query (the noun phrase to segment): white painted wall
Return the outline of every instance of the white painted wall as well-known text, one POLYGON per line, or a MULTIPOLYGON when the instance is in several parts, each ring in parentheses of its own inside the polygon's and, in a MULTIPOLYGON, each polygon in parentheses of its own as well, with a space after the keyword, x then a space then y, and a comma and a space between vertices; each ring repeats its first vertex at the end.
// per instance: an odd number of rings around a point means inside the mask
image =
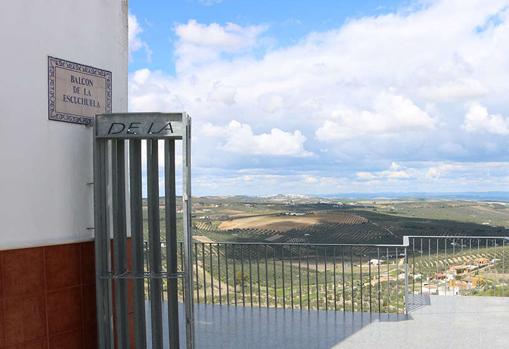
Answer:
POLYGON ((0 226, 0 250, 15 248, 88 240, 93 237, 93 231, 86 228, 93 226, 93 186, 86 184, 93 181, 92 149, 93 130, 84 126, 48 120, 47 87, 47 55, 111 71, 113 75, 113 112, 127 112, 127 67, 128 61, 127 0, 18 0, 13 1, 2 1, 0 5, 0 226))

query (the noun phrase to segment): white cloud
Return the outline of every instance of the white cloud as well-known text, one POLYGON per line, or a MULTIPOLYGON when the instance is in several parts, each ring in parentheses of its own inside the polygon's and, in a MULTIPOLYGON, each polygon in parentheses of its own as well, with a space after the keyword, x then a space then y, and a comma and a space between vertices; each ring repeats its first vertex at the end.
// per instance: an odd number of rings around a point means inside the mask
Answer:
POLYGON ((304 149, 304 143, 306 139, 300 131, 286 132, 276 128, 271 129, 270 133, 254 134, 249 124, 242 124, 234 120, 224 127, 219 127, 208 124, 203 127, 202 133, 208 136, 213 136, 223 140, 222 148, 227 151, 233 153, 249 155, 262 155, 293 156, 302 157, 313 155, 304 149))
POLYGON ((311 184, 315 184, 319 182, 319 179, 315 176, 309 175, 305 175, 304 178, 304 182, 307 183, 311 184))
POLYGON ((200 3, 205 6, 211 6, 216 5, 222 3, 223 0, 199 0, 200 3))
MULTIPOLYGON (((414 8, 377 16, 356 18, 327 31, 310 33, 295 43, 284 46, 266 45, 267 27, 263 25, 245 25, 230 23, 201 23, 194 20, 175 26, 177 40, 175 45, 176 73, 171 74, 143 69, 131 74, 129 84, 129 107, 131 111, 188 111, 193 118, 194 165, 205 167, 220 163, 226 173, 259 165, 262 155, 282 154, 277 160, 268 159, 262 162, 268 171, 297 175, 294 168, 300 168, 304 177, 311 169, 315 178, 334 178, 340 172, 350 180, 365 183, 372 176, 377 183, 408 183, 414 190, 430 181, 440 169, 427 171, 439 163, 508 161, 509 138, 492 136, 509 134, 509 107, 506 102, 509 95, 509 0, 431 0, 414 8), (417 170, 406 164, 410 161, 431 161, 435 164, 417 170), (206 131, 206 125, 222 125, 220 134, 212 135, 206 131), (404 168, 398 170, 382 167, 394 159, 404 168), (465 117, 464 105, 472 105, 465 117), (271 143, 262 148, 259 139, 271 143), (257 157, 242 156, 241 150, 257 157), (297 157, 310 153, 315 155, 307 158, 297 157)), ((455 181, 445 182, 454 187, 455 181)), ((487 188, 497 183, 486 183, 487 188)))
POLYGON ((457 164, 449 164, 445 163, 447 164, 441 164, 434 166, 431 167, 427 170, 426 175, 427 178, 434 179, 439 178, 451 172, 451 171, 458 170, 465 168, 465 165, 457 164))
POLYGON ((284 103, 283 99, 280 95, 272 93, 268 93, 266 94, 260 95, 258 98, 258 103, 261 109, 266 112, 269 113, 273 113, 279 111, 284 106, 283 102, 284 103))
POLYGON ((295 194, 307 194, 316 195, 324 193, 356 193, 391 192, 458 192, 465 191, 470 192, 478 190, 491 191, 496 191, 505 186, 509 185, 509 162, 449 163, 430 162, 418 163, 407 163, 403 164, 399 162, 395 165, 390 165, 387 170, 376 172, 358 172, 353 177, 340 174, 329 176, 320 175, 316 171, 296 173, 274 173, 269 169, 247 169, 230 172, 223 172, 219 175, 208 175, 195 177, 193 184, 196 192, 216 195, 218 190, 227 194, 237 194, 272 195, 280 193, 295 194), (390 171, 391 167, 407 171, 410 177, 404 180, 384 177, 381 172, 390 171), (441 169, 441 177, 428 177, 427 173, 430 168, 441 169))
POLYGON ((421 96, 429 100, 440 101, 454 101, 464 99, 478 98, 484 96, 488 93, 488 89, 478 80, 470 78, 464 78, 454 81, 448 81, 433 85, 423 86, 419 91, 421 96))
POLYGON ((132 60, 132 54, 137 51, 141 49, 145 51, 147 61, 150 61, 152 52, 150 48, 146 42, 142 40, 140 36, 143 30, 138 21, 135 15, 128 13, 128 39, 129 59, 132 60))
POLYGON ((356 175, 358 179, 368 181, 376 180, 378 177, 378 176, 370 172, 360 171, 361 172, 357 172, 356 175))
POLYGON ((476 179, 480 181, 485 180, 488 178, 497 178, 497 180, 491 184, 496 186, 501 177, 507 177, 509 169, 509 162, 445 162, 434 164, 427 169, 423 166, 424 179, 429 179, 434 180, 447 178, 453 180, 463 178, 469 178, 476 179))
POLYGON ((250 26, 241 26, 234 23, 228 23, 223 26, 217 23, 205 24, 198 23, 196 20, 190 20, 185 24, 180 24, 176 26, 175 30, 178 40, 176 47, 176 54, 178 58, 177 65, 177 70, 183 70, 191 67, 196 64, 201 64, 219 59, 223 53, 232 54, 242 52, 246 52, 255 46, 260 35, 268 28, 264 25, 250 26))
POLYGON ((464 119, 463 128, 469 132, 485 132, 500 135, 509 135, 509 118, 498 114, 489 114, 487 108, 478 103, 473 103, 470 107, 464 119))
POLYGON ((323 125, 316 131, 316 135, 319 139, 326 140, 337 140, 346 139, 369 135, 376 136, 382 136, 398 134, 403 134, 407 132, 425 132, 434 128, 435 122, 428 114, 415 105, 412 101, 402 96, 383 93, 375 99, 372 111, 363 110, 358 112, 350 110, 339 110, 333 113, 332 120, 326 120, 323 125))
POLYGON ((356 177, 361 180, 366 181, 371 181, 383 179, 395 180, 408 179, 415 175, 415 170, 406 168, 400 164, 393 161, 388 169, 383 171, 373 172, 361 171, 356 173, 356 177))
POLYGON ((207 100, 213 102, 219 102, 223 103, 227 105, 231 105, 235 103, 235 99, 236 89, 232 86, 226 86, 220 82, 215 82, 212 89, 209 93, 207 100))

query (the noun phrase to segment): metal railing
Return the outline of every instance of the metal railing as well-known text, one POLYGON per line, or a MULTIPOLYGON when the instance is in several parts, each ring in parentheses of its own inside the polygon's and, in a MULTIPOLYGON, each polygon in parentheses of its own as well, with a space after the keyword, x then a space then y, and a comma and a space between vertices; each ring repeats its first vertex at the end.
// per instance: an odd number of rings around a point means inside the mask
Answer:
POLYGON ((509 262, 509 237, 449 236, 408 236, 407 240, 410 266, 409 275, 409 293, 413 295, 472 295, 495 296, 509 296, 509 272, 507 262, 509 262))
MULTIPOLYGON (((226 242, 213 243, 193 242, 193 277, 194 283, 193 296, 196 303, 210 304, 291 309, 314 309, 350 312, 405 313, 406 248, 394 245, 318 244, 288 243, 248 243, 226 242)), ((178 243, 178 270, 182 272, 182 243, 178 243)), ((182 287, 179 287, 179 296, 182 297, 182 287)))
MULTIPOLYGON (((422 305, 422 295, 468 295, 509 296, 509 242, 508 237, 407 236, 401 245, 281 243, 249 242, 193 242, 193 298, 197 304, 209 304, 290 309, 309 309, 333 311, 405 314, 416 305, 422 305)), ((182 272, 183 258, 183 244, 178 242, 178 272, 182 272)), ((179 285, 179 298, 183 299, 183 285, 179 285)), ((151 269, 147 262, 146 270, 151 269)))

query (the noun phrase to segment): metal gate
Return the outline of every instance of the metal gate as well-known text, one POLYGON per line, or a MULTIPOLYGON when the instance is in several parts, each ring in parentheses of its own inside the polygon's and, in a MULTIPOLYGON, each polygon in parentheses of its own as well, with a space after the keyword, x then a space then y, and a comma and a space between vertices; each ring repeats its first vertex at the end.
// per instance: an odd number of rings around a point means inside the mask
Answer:
POLYGON ((191 125, 189 116, 183 113, 125 113, 96 115, 95 125, 94 156, 96 282, 98 338, 98 348, 179 348, 179 313, 178 294, 183 294, 186 341, 186 348, 193 348, 194 333, 192 287, 191 187, 190 152, 191 125), (175 144, 177 140, 182 140, 182 227, 184 252, 180 269, 177 265, 177 213, 175 144), (164 143, 164 174, 160 179, 159 143, 164 143), (160 180, 164 182, 164 214, 160 215, 160 180), (146 145, 146 184, 143 179, 142 145, 146 145), (165 224, 164 233, 161 237, 161 222, 165 224), (182 278, 183 291, 178 285, 182 278))

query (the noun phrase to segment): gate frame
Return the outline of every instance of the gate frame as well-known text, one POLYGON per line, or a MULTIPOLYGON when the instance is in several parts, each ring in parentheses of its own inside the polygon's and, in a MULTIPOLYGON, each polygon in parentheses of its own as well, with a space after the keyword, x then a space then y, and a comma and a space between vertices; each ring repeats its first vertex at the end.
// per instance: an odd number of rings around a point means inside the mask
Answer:
MULTIPOLYGON (((182 140, 182 170, 183 186, 182 197, 184 246, 184 263, 183 267, 185 315, 186 333, 186 347, 190 349, 194 348, 194 304, 192 294, 193 287, 192 266, 192 226, 191 215, 192 211, 191 192, 191 117, 186 113, 119 113, 99 114, 95 116, 93 145, 94 161, 94 212, 96 283, 96 295, 98 342, 98 347, 102 349, 115 348, 112 284, 113 280, 126 279, 135 279, 140 277, 131 272, 124 275, 115 275, 111 272, 112 268, 111 251, 109 244, 113 234, 110 230, 110 210, 108 206, 108 181, 111 163, 108 158, 108 140, 122 140, 126 142, 130 140, 182 140), (150 128, 147 132, 138 134, 127 129, 125 134, 116 133, 111 135, 99 134, 99 124, 108 118, 110 122, 120 121, 125 118, 132 122, 133 116, 137 121, 154 120, 161 118, 172 119, 176 127, 176 131, 152 133, 150 128)), ((161 279, 161 275, 154 276, 151 272, 149 279, 157 278, 161 279)), ((168 272, 165 278, 175 277, 168 272)), ((177 251, 177 245, 170 247, 177 251)), ((120 172, 126 178, 124 170, 120 172)), ((165 157, 165 168, 168 161, 165 157)), ((165 180, 168 175, 165 170, 165 180)), ((128 343, 130 338, 124 338, 128 343)), ((143 279, 147 278, 144 272, 143 279)), ((173 182, 175 177, 173 172, 173 182)), ((168 312, 168 322, 170 316, 168 312)))

